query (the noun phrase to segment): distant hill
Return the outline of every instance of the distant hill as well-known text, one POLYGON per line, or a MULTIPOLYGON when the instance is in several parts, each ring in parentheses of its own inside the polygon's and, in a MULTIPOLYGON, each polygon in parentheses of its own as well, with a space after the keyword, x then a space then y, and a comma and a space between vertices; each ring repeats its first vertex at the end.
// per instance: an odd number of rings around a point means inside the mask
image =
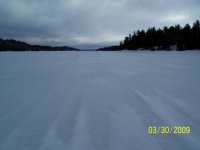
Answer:
POLYGON ((37 45, 33 45, 23 42, 11 39, 7 39, 5 40, 1 38, 0 39, 0 51, 67 51, 80 50, 72 47, 65 46, 59 47, 45 46, 37 45))
POLYGON ((152 27, 146 30, 138 30, 133 32, 133 34, 130 34, 126 37, 124 39, 119 45, 102 48, 98 49, 99 50, 104 50, 102 51, 109 50, 124 50, 122 49, 131 50, 181 50, 189 50, 200 49, 200 24, 199 20, 195 21, 191 27, 188 23, 183 28, 179 25, 168 27, 165 26, 163 29, 152 27))

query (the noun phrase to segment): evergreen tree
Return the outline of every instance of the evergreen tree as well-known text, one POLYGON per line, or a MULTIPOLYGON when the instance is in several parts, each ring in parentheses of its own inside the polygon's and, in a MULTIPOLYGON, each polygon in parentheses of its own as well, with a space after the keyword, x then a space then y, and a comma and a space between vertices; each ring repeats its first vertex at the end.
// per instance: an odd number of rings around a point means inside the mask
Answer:
POLYGON ((149 49, 153 50, 160 49, 172 49, 172 47, 174 47, 178 50, 191 49, 200 49, 200 23, 198 19, 193 25, 191 28, 189 24, 186 24, 183 28, 179 25, 172 26, 168 27, 164 27, 163 29, 157 29, 154 27, 149 27, 146 31, 144 30, 138 30, 133 32, 133 35, 129 34, 129 36, 125 37, 124 41, 120 45, 121 48, 133 50, 140 49, 149 49))

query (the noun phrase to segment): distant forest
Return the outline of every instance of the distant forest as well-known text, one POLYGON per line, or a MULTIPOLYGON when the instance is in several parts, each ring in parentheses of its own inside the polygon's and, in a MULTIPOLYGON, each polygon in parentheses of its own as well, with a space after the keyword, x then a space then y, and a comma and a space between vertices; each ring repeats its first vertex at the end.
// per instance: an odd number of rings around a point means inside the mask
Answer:
POLYGON ((119 45, 107 47, 99 49, 97 50, 120 50, 124 49, 131 50, 136 50, 141 49, 141 50, 145 49, 152 50, 189 50, 200 49, 200 23, 198 19, 197 21, 193 23, 193 27, 188 24, 186 24, 183 28, 179 25, 177 25, 169 27, 165 27, 162 29, 158 28, 157 30, 155 27, 148 28, 145 32, 145 30, 138 30, 133 32, 133 34, 129 34, 129 36, 125 37, 124 41, 119 43, 119 45))
MULTIPOLYGON (((156 29, 155 27, 151 27, 146 30, 138 30, 133 32, 133 34, 129 34, 119 45, 111 46, 103 48, 97 49, 105 51, 110 50, 115 50, 113 51, 126 49, 129 50, 139 50, 137 49, 144 50, 190 50, 199 49, 200 51, 200 24, 199 20, 195 21, 191 27, 188 23, 183 28, 179 25, 177 25, 169 27, 165 27, 161 29, 160 28, 156 29)), ((0 38, 0 51, 67 51, 78 50, 78 49, 71 47, 66 46, 60 47, 45 46, 35 45, 28 44, 24 42, 18 41, 11 39, 4 39, 0 38)))
POLYGON ((78 49, 66 46, 60 47, 43 46, 38 45, 34 45, 28 44, 24 42, 18 41, 12 39, 8 39, 4 40, 5 39, 0 38, 0 51, 67 51, 78 50, 78 49))

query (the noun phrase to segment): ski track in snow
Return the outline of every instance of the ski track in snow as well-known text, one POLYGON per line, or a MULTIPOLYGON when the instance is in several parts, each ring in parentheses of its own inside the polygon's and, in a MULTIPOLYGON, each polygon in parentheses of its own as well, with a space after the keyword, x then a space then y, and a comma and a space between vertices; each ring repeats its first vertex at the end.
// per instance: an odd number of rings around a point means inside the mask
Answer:
POLYGON ((130 150, 139 149, 162 150, 174 149, 179 150, 185 150, 189 149, 196 150, 200 149, 200 115, 199 117, 200 109, 200 52, 196 51, 174 52, 137 52, 124 51, 120 52, 78 52, 77 57, 75 52, 8 52, 0 53, 0 150, 94 150, 130 150), (148 126, 191 126, 191 134, 187 135, 151 135, 147 133, 148 126))

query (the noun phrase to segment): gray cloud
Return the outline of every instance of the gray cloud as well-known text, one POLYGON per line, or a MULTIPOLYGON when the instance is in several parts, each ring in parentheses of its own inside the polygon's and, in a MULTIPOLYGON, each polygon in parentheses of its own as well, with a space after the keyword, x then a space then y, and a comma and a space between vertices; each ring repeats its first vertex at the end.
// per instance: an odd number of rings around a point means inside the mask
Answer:
POLYGON ((103 0, 99 1, 95 0, 39 0, 0 0, 0 35, 4 38, 14 38, 32 43, 55 45, 63 45, 76 46, 80 48, 94 48, 106 45, 115 44, 122 40, 126 35, 134 30, 141 29, 146 29, 150 26, 162 27, 165 25, 169 25, 191 23, 200 17, 200 0, 103 0))

